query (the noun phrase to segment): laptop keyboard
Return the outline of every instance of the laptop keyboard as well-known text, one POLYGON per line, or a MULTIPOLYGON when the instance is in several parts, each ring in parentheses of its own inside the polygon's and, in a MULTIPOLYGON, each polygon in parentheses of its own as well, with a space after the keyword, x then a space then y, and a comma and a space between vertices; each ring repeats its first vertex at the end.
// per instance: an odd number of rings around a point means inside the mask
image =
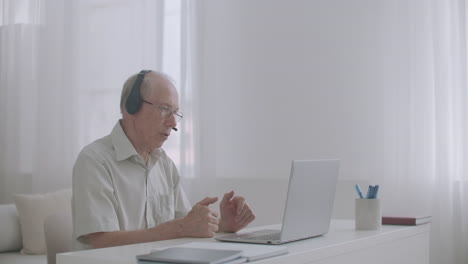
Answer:
POLYGON ((262 235, 254 235, 250 234, 240 235, 238 237, 239 239, 250 240, 265 240, 269 241, 278 240, 280 239, 280 234, 279 232, 277 233, 268 234, 262 235))

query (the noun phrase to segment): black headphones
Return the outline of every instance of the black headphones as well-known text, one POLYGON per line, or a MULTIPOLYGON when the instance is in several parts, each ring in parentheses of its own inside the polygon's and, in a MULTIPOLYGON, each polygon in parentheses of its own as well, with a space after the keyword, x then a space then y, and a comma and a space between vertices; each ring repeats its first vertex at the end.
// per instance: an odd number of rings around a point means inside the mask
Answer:
POLYGON ((150 70, 142 70, 138 75, 133 86, 129 95, 126 100, 125 107, 127 112, 132 115, 137 113, 141 107, 143 102, 142 99, 140 89, 142 83, 145 75, 146 74, 152 71, 150 70))

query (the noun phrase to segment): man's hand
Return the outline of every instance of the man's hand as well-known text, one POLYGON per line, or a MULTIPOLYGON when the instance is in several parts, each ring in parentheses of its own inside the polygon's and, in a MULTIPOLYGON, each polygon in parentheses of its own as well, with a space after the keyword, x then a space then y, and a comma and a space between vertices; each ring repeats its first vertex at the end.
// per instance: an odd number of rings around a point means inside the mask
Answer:
POLYGON ((184 217, 181 225, 183 236, 188 237, 213 237, 218 230, 219 214, 207 206, 214 203, 219 199, 216 197, 206 197, 206 198, 194 205, 189 213, 184 217))
POLYGON ((239 196, 234 196, 234 191, 225 194, 220 204, 221 220, 220 227, 220 231, 225 232, 236 232, 245 227, 255 219, 255 215, 243 197, 239 196))

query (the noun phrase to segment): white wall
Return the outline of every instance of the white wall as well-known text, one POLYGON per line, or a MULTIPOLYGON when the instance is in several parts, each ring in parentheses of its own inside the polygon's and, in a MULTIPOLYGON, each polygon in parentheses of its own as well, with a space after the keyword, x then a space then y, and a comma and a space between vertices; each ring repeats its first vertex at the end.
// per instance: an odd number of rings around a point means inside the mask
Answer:
POLYGON ((227 178, 282 178, 287 177, 291 159, 324 158, 342 158, 342 177, 352 179, 368 179, 372 174, 380 173, 384 165, 381 158, 385 153, 382 138, 387 134, 381 117, 386 109, 382 103, 386 95, 382 85, 382 44, 386 42, 382 27, 381 1, 286 1, 274 0, 242 1, 205 1, 204 85, 203 98, 205 125, 204 131, 206 156, 213 165, 205 173, 227 178))

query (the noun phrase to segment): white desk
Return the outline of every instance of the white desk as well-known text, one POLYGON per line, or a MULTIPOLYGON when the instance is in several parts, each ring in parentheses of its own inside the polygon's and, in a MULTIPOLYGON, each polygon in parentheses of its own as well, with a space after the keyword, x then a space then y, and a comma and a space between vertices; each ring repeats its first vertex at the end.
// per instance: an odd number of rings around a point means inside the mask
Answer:
MULTIPOLYGON (((429 234, 430 224, 415 226, 384 226, 378 231, 354 231, 354 220, 333 220, 328 234, 324 236, 290 243, 281 245, 289 248, 289 254, 267 259, 260 260, 253 263, 309 263, 332 264, 336 263, 375 264, 392 264, 397 263, 425 264, 429 264, 429 234)), ((214 241, 214 239, 193 239, 186 238, 108 248, 57 254, 57 264, 76 264, 80 263, 99 264, 115 263, 136 264, 136 255, 149 253, 153 249, 197 241, 214 241)), ((266 227, 270 228, 275 227, 279 229, 279 225, 266 227)))

